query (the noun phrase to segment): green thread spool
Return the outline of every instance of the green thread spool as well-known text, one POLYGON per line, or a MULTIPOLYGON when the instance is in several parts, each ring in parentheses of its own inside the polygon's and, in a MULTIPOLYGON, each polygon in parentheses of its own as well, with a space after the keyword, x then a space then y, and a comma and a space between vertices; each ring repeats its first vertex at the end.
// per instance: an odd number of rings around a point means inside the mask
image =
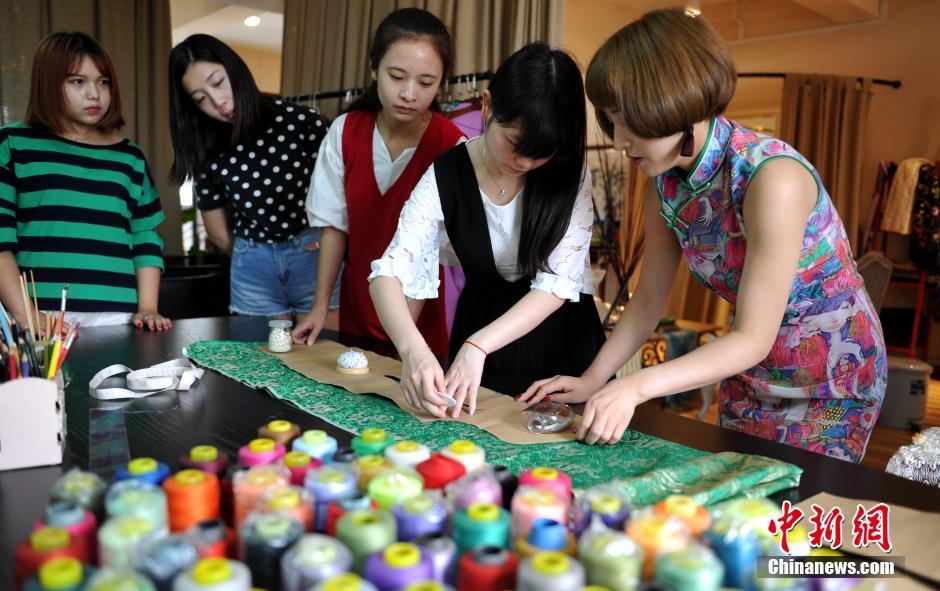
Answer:
POLYGON ((631 591, 639 586, 642 575, 643 563, 643 552, 636 542, 623 533, 610 530, 595 531, 587 530, 579 541, 579 557, 585 569, 588 582, 593 585, 600 585, 616 591, 631 591))
POLYGON ((386 448, 395 442, 384 430, 375 428, 370 428, 362 431, 360 435, 354 437, 351 442, 351 447, 358 456, 371 455, 383 456, 386 448))
POLYGON ((368 494, 376 503, 380 509, 389 510, 395 505, 411 498, 419 496, 423 491, 423 479, 417 472, 406 468, 393 468, 382 472, 373 478, 368 484, 368 494))
POLYGON ((166 535, 166 529, 157 527, 149 518, 137 515, 125 515, 108 519, 98 531, 99 551, 99 558, 101 565, 118 569, 134 570, 138 562, 143 556, 145 546, 152 540, 166 535))
POLYGON ((724 567, 711 550, 699 544, 691 544, 684 548, 659 555, 656 561, 655 581, 679 589, 691 591, 717 591, 722 585, 724 577, 724 567))
POLYGON ((145 577, 129 570, 116 570, 108 568, 103 568, 95 573, 90 579, 85 591, 157 591, 155 585, 145 577))
POLYGON ((467 551, 483 546, 494 546, 500 548, 508 548, 510 529, 510 515, 504 508, 488 503, 475 503, 456 513, 454 518, 453 537, 457 547, 457 556, 461 556, 467 551))
POLYGON ((396 541, 397 531, 394 519, 390 514, 384 511, 354 510, 343 515, 338 521, 336 527, 336 537, 348 547, 353 556, 352 567, 353 572, 362 575, 366 559, 369 555, 382 549, 396 541))

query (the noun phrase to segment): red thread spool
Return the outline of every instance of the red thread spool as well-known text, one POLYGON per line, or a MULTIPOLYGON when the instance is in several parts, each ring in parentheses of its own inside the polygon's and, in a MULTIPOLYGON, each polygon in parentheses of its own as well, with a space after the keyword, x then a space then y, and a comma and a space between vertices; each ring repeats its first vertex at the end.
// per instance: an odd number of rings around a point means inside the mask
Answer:
POLYGON ((97 520, 93 513, 76 503, 68 501, 52 502, 46 509, 45 520, 37 520, 34 525, 34 531, 44 527, 59 527, 65 529, 70 535, 82 538, 89 556, 89 561, 93 564, 97 564, 97 520))
POLYGON ((220 486, 217 477, 213 474, 194 469, 185 469, 166 479, 163 484, 166 493, 170 531, 175 532, 182 531, 203 520, 218 518, 220 514, 220 486))
POLYGON ((14 573, 17 590, 28 579, 37 574, 41 564, 52 558, 66 556, 74 558, 83 563, 88 563, 88 553, 83 539, 78 536, 71 536, 65 529, 54 527, 43 527, 33 532, 28 540, 24 541, 15 548, 14 557, 14 573))
POLYGON ((224 475, 220 476, 221 500, 221 518, 231 527, 234 523, 234 507, 235 503, 234 496, 233 484, 237 474, 247 471, 249 467, 239 464, 232 464, 226 471, 224 475))
POLYGON ((441 489, 450 482, 459 478, 465 474, 466 470, 463 464, 434 451, 429 459, 418 464, 415 469, 424 479, 424 485, 425 489, 441 489))
POLYGON ((234 504, 234 526, 237 532, 249 513, 257 508, 259 501, 264 493, 270 490, 283 488, 289 485, 289 476, 285 468, 275 465, 260 465, 243 472, 236 473, 233 484, 234 504))
POLYGON ((273 420, 258 429, 258 436, 262 438, 269 438, 282 445, 286 448, 296 438, 300 436, 301 432, 300 427, 297 425, 285 420, 273 420))
POLYGON ((459 572, 457 582, 457 591, 497 591, 516 588, 516 573, 518 561, 515 555, 506 549, 489 546, 484 546, 479 548, 465 552, 459 563, 459 572))
POLYGON ((179 462, 180 468, 189 468, 201 470, 205 472, 214 474, 221 479, 224 475, 229 466, 229 458, 227 454, 221 453, 215 446, 207 445, 198 445, 190 449, 189 453, 180 458, 179 462))
POLYGON ((226 526, 222 519, 211 519, 202 521, 192 526, 187 532, 187 537, 194 546, 201 558, 226 558, 235 556, 237 545, 237 537, 233 529, 226 526))
POLYGON ((321 460, 312 457, 302 451, 290 451, 285 454, 284 459, 284 464, 290 472, 292 485, 303 486, 306 475, 310 470, 321 467, 323 464, 321 460))

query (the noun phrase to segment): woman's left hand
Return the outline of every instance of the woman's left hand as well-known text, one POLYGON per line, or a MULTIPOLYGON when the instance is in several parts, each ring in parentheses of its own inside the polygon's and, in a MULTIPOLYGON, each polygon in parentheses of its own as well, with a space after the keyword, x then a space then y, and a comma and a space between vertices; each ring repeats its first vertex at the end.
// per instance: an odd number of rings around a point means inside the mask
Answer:
POLYGON ((458 352, 445 377, 447 385, 447 393, 456 400, 456 404, 451 415, 454 418, 458 417, 465 400, 469 407, 469 414, 474 415, 476 407, 476 398, 482 375, 485 359, 483 352, 465 342, 458 352))
POLYGON ((161 331, 172 327, 172 321, 161 315, 157 310, 141 309, 132 317, 132 323, 135 327, 140 328, 146 326, 152 331, 156 330, 161 331))
POLYGON ((581 425, 577 434, 577 438, 591 445, 598 443, 612 445, 617 445, 631 421, 636 407, 641 401, 638 393, 628 376, 608 383, 592 395, 585 404, 581 425))

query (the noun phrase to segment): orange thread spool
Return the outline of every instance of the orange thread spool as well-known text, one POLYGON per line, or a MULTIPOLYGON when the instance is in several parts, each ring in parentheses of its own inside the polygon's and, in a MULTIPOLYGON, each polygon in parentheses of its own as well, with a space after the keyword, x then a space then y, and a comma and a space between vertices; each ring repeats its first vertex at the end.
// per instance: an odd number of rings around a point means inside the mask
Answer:
POLYGON ((260 465, 243 472, 236 473, 233 485, 234 497, 234 525, 236 532, 240 530, 241 525, 250 513, 256 509, 263 495, 267 491, 283 488, 289 485, 290 479, 289 475, 284 468, 273 465, 260 465))
POLYGON ((269 513, 279 512, 287 515, 301 523, 305 532, 312 532, 314 528, 314 521, 313 498, 309 491, 299 486, 289 486, 284 488, 267 491, 264 496, 260 506, 261 511, 269 513))
POLYGON ((219 481, 216 475, 195 469, 185 469, 164 480, 163 485, 167 498, 170 530, 174 532, 182 531, 201 521, 220 517, 220 500, 221 494, 219 481))

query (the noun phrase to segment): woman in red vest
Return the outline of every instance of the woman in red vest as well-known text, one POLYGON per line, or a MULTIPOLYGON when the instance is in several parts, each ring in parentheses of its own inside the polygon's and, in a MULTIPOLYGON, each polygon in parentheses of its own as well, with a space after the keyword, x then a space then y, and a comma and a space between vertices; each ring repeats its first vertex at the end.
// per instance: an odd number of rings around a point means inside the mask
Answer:
MULTIPOLYGON (((400 211, 420 178, 436 157, 462 140, 461 131, 441 114, 436 96, 442 80, 452 71, 452 40, 444 24, 435 16, 420 9, 406 8, 392 12, 377 26, 369 53, 373 82, 361 98, 333 123, 318 157, 307 201, 308 218, 312 227, 323 227, 314 306, 293 331, 294 342, 312 345, 327 321, 329 298, 342 263, 346 262, 341 283, 339 323, 341 332, 389 341, 376 313, 369 294, 368 276, 371 262, 380 257, 396 231, 400 211)), ((421 308, 417 326, 435 353, 446 356, 448 347, 442 282, 438 289, 440 296, 421 308)))

